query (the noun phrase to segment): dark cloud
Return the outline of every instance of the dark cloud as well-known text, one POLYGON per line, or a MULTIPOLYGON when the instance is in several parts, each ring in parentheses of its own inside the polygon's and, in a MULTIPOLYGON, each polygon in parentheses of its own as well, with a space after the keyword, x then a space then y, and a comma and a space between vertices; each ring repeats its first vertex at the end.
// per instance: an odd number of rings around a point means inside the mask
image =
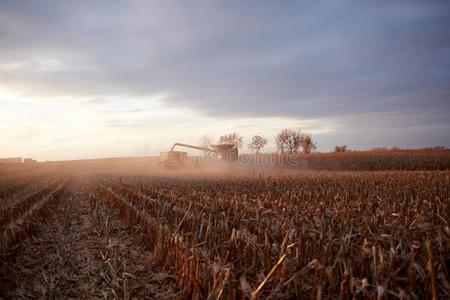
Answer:
POLYGON ((167 91, 172 96, 165 100, 167 105, 189 107, 205 114, 227 118, 249 117, 345 118, 344 123, 352 116, 371 114, 370 121, 362 116, 358 121, 373 127, 379 121, 388 126, 436 125, 450 127, 447 117, 450 113, 450 3, 446 1, 331 1, 208 1, 192 3, 183 1, 1 1, 0 5, 0 81, 33 93, 76 94, 88 97, 115 96, 144 97, 167 91), (43 58, 60 61, 59 67, 38 72, 31 66, 43 58), (22 62, 19 67, 1 68, 11 62, 22 62))

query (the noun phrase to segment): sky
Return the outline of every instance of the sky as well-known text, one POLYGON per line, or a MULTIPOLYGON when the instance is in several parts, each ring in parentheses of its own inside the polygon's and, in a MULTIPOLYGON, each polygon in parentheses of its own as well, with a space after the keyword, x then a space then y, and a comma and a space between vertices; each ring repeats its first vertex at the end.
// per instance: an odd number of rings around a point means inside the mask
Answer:
POLYGON ((414 148, 442 145, 450 148, 450 1, 408 1, 353 1, 344 0, 312 1, 232 1, 191 1, 187 0, 141 1, 41 1, 0 0, 0 157, 17 156, 51 160, 142 155, 166 150, 175 142, 197 144, 201 136, 208 135, 217 140, 220 135, 233 131, 239 132, 247 143, 256 133, 269 139, 266 152, 274 151, 274 138, 282 128, 292 128, 311 133, 320 151, 331 151, 335 145, 347 144, 351 149, 368 149, 376 147, 397 147, 414 148))

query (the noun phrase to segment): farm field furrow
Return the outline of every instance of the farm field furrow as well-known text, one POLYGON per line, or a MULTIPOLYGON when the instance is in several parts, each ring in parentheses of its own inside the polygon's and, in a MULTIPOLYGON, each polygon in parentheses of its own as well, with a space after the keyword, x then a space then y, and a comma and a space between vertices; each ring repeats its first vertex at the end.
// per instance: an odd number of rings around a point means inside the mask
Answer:
POLYGON ((13 198, 15 196, 20 196, 25 193, 29 190, 34 188, 34 186, 39 185, 41 181, 49 180, 48 179, 49 176, 45 175, 33 176, 31 177, 26 175, 22 177, 21 176, 17 176, 5 179, 0 183, 0 205, 3 205, 9 198, 13 198))
POLYGON ((52 213, 38 223, 38 227, 33 236, 27 238, 13 250, 3 256, 0 267, 0 295, 10 298, 34 298, 57 299, 75 298, 92 299, 118 298, 127 299, 131 295, 141 298, 169 298, 168 293, 172 293, 173 277, 166 273, 161 273, 156 269, 151 269, 147 262, 148 252, 136 242, 136 230, 122 223, 115 212, 102 202, 95 201, 90 192, 90 184, 83 179, 70 178, 59 202, 52 206, 52 213))
POLYGON ((268 297, 300 297, 305 294, 316 295, 366 296, 379 294, 381 289, 392 296, 426 294, 431 284, 445 289, 449 255, 449 172, 396 172, 362 173, 333 173, 265 178, 215 178, 205 179, 125 177, 116 182, 109 178, 109 187, 102 185, 108 201, 120 209, 130 223, 141 224, 146 235, 153 238, 148 241, 154 248, 152 254, 160 259, 157 263, 167 265, 168 269, 174 269, 184 296, 206 297, 220 293, 235 296, 249 296, 256 291, 268 297), (257 287, 281 260, 280 268, 259 291, 257 287), (437 276, 432 281, 427 275, 431 260, 437 276), (219 287, 210 285, 218 280, 214 275, 223 279, 219 287))
POLYGON ((74 170, 39 182, 39 188, 36 193, 1 207, 5 222, 3 234, 12 238, 3 241, 0 277, 0 288, 8 297, 81 298, 127 298, 232 299, 308 299, 312 298, 343 299, 358 298, 381 299, 445 299, 450 293, 449 281, 450 249, 450 171, 314 172, 256 174, 252 172, 230 175, 217 173, 149 174, 87 172, 74 170), (17 228, 13 235, 10 228, 17 228))
POLYGON ((1 213, 0 218, 0 228, 5 225, 17 218, 22 214, 26 212, 35 202, 48 194, 54 193, 55 190, 59 190, 61 187, 58 181, 51 181, 51 182, 43 184, 37 187, 33 187, 29 193, 19 195, 22 197, 11 197, 12 199, 6 199, 1 203, 0 210, 1 213))
POLYGON ((36 223, 40 220, 45 220, 51 213, 52 206, 54 206, 64 192, 65 182, 56 183, 50 188, 45 187, 31 196, 16 204, 22 204, 22 206, 18 205, 6 206, 4 209, 0 210, 1 216, 0 230, 2 234, 2 239, 0 243, 0 254, 3 254, 32 234, 36 227, 36 223))

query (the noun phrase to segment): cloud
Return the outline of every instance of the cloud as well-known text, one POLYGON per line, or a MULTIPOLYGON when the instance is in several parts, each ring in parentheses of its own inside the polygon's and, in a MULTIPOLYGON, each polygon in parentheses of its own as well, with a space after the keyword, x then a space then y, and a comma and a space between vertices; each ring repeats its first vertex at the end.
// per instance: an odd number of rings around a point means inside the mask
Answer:
POLYGON ((148 109, 140 108, 134 108, 132 109, 114 110, 104 110, 100 111, 101 113, 110 114, 115 114, 132 113, 140 113, 148 111, 146 110, 148 109))
POLYGON ((103 98, 101 97, 93 97, 95 98, 91 98, 82 102, 82 104, 89 105, 99 105, 108 104, 109 102, 103 98))
MULTIPOLYGON (((343 130, 357 124, 361 128, 388 127, 400 134, 402 129, 418 125, 430 128, 434 126, 449 128, 450 102, 450 4, 445 1, 396 1, 384 2, 346 1, 292 1, 283 3, 264 1, 204 1, 194 4, 183 1, 54 1, 0 2, 0 43, 3 47, 0 62, 0 84, 26 95, 41 95, 57 99, 69 95, 74 99, 85 99, 86 106, 109 105, 101 114, 142 113, 153 103, 152 97, 163 92, 171 94, 157 108, 186 109, 200 116, 229 120, 273 118, 307 120, 325 119, 342 125, 343 130), (121 97, 140 103, 115 108, 109 97, 121 97)), ((130 118, 121 123, 113 122, 107 126, 140 126, 149 122, 140 118, 130 118)), ((445 137, 440 134, 435 140, 445 137)))

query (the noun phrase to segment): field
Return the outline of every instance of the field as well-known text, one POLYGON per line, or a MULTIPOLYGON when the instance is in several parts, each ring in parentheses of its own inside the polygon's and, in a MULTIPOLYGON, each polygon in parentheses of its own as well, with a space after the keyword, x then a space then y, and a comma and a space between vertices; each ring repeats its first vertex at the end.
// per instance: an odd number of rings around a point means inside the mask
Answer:
MULTIPOLYGON (((450 172, 445 164, 429 170, 422 162, 415 168, 391 167, 398 170, 321 171, 316 170, 214 171, 199 170, 168 172, 146 171, 142 168, 100 167, 91 163, 40 164, 31 168, 3 168, 0 172, 0 222, 2 238, 0 248, 0 298, 106 298, 251 299, 447 299, 450 295, 450 172)), ((409 165, 418 158, 405 159, 409 165)))

